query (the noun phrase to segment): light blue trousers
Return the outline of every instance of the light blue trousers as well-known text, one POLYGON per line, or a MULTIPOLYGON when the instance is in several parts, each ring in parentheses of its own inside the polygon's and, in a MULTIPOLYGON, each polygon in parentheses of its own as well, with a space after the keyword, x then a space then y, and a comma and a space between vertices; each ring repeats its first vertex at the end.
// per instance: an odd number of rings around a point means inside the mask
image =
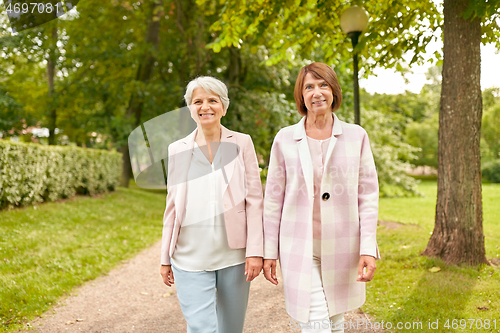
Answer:
POLYGON ((187 323, 187 333, 242 333, 243 329, 249 294, 250 282, 247 282, 244 274, 245 264, 241 264, 219 270, 213 271, 192 272, 184 271, 172 265, 172 268, 178 297, 182 311, 187 323))

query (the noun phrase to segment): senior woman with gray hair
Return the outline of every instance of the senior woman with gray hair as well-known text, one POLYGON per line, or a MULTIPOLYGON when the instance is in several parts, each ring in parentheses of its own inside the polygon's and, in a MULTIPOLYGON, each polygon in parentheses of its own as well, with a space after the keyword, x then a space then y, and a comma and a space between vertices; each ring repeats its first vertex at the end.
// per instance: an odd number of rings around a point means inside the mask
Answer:
POLYGON ((248 300, 250 282, 260 273, 263 263, 262 189, 256 153, 250 136, 229 130, 221 125, 221 119, 227 112, 229 101, 226 85, 214 77, 203 76, 195 79, 188 84, 184 98, 197 125, 196 129, 188 136, 171 144, 169 150, 166 208, 164 218, 160 272, 166 285, 171 286, 175 281, 178 297, 187 325, 187 332, 198 333, 233 333, 242 332, 248 300))

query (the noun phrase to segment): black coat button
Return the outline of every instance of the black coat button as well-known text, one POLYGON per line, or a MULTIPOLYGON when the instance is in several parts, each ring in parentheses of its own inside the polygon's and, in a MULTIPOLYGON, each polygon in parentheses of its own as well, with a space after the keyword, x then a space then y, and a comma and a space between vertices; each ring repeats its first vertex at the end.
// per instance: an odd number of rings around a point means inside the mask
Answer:
POLYGON ((330 198, 330 194, 328 192, 324 192, 326 193, 323 193, 322 198, 325 202, 326 201, 330 198))

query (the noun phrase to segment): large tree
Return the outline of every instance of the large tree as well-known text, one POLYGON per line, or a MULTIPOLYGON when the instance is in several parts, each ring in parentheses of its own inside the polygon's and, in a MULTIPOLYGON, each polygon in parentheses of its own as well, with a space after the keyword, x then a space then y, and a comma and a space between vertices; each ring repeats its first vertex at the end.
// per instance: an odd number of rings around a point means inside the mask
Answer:
POLYGON ((58 20, 53 20, 53 21, 46 23, 49 33, 49 43, 46 60, 47 64, 46 71, 48 87, 48 118, 49 140, 49 145, 55 145, 56 143, 57 110, 57 97, 55 91, 55 86, 54 81, 56 73, 56 66, 58 55, 57 48, 58 34, 58 30, 57 26, 58 20))
MULTIPOLYGON (((142 88, 148 84, 152 74, 157 57, 160 38, 159 34, 161 18, 164 14, 162 4, 163 0, 153 0, 149 5, 146 26, 147 26, 145 38, 145 48, 137 68, 136 80, 137 84, 137 90, 132 93, 126 115, 127 118, 133 118, 132 122, 134 126, 139 126, 141 122, 141 118, 144 106, 144 101, 147 96, 142 88)), ((124 145, 121 149, 123 160, 123 169, 121 185, 128 188, 130 178, 132 174, 132 169, 130 161, 129 145, 124 145)))
MULTIPOLYGON (((443 64, 443 80, 440 111, 438 203, 436 209, 436 227, 425 254, 443 258, 446 262, 475 264, 486 262, 482 226, 481 181, 479 143, 481 123, 480 60, 480 42, 495 42, 499 45, 500 30, 497 23, 499 0, 445 0, 445 14, 440 13, 433 1, 394 1, 377 0, 361 3, 372 17, 369 27, 357 46, 366 68, 378 66, 402 68, 403 54, 410 52, 414 55, 409 64, 420 61, 427 44, 444 19, 445 46, 443 64)), ((210 46, 216 51, 228 45, 238 45, 242 39, 258 44, 269 41, 268 45, 274 49, 273 55, 268 59, 268 64, 283 60, 293 61, 294 55, 300 54, 307 58, 327 62, 339 68, 349 59, 348 41, 339 28, 340 15, 346 7, 345 3, 307 0, 299 2, 289 0, 244 2, 233 0, 227 1, 220 19, 213 27, 214 31, 221 31, 218 40, 210 46), (316 51, 321 48, 324 55, 318 59, 316 51)))
POLYGON ((480 71, 481 18, 466 19, 462 16, 469 4, 469 0, 444 0, 444 22, 443 75, 439 117, 438 166, 438 193, 436 209, 435 227, 424 254, 442 258, 445 262, 474 264, 487 263, 484 244, 481 191, 480 141, 482 110, 482 102, 480 84, 480 71))

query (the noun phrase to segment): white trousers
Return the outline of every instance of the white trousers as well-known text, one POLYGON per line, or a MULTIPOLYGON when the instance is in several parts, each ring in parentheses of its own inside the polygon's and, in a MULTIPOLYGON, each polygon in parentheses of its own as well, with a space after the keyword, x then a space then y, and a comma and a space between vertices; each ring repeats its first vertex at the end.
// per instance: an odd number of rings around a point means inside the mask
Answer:
POLYGON ((344 332, 343 324, 344 318, 344 312, 330 317, 329 316, 327 304, 321 278, 321 262, 317 258, 313 258, 312 279, 311 297, 310 306, 309 323, 301 323, 301 333, 329 333, 333 332, 337 333, 344 332))

